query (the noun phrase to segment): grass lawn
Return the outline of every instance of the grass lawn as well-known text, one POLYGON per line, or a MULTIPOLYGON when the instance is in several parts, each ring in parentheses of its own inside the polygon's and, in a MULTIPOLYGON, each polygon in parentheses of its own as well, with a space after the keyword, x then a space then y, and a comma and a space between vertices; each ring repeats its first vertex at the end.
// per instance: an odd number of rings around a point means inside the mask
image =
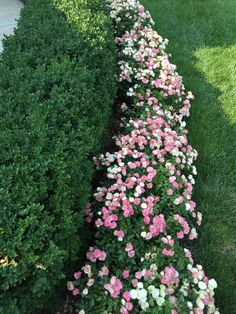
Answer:
POLYGON ((194 250, 198 262, 203 264, 209 276, 214 278, 218 281, 217 302, 222 314, 236 314, 236 170, 236 36, 236 0, 203 0, 199 1, 181 0, 140 0, 151 13, 156 23, 155 28, 159 34, 170 39, 168 51, 173 55, 172 62, 177 64, 179 72, 184 78, 186 89, 191 90, 196 97, 191 110, 191 117, 188 122, 190 143, 199 151, 199 157, 197 162, 198 174, 194 197, 204 215, 204 219, 199 238, 194 250))

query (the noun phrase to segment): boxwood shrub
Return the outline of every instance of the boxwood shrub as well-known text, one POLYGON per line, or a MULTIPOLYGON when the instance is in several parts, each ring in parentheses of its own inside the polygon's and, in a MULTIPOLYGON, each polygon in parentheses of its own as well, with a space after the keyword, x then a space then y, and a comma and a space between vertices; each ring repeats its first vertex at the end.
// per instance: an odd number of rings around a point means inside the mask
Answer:
POLYGON ((111 115, 111 107, 116 91, 115 47, 112 27, 104 5, 103 0, 88 1, 84 0, 27 0, 14 35, 4 40, 4 50, 0 59, 0 247, 0 313, 8 314, 27 313, 36 313, 47 304, 48 300, 58 295, 58 288, 63 280, 70 265, 82 258, 81 247, 86 234, 83 222, 84 207, 91 193, 91 184, 93 177, 93 169, 92 156, 100 151, 105 141, 111 115))

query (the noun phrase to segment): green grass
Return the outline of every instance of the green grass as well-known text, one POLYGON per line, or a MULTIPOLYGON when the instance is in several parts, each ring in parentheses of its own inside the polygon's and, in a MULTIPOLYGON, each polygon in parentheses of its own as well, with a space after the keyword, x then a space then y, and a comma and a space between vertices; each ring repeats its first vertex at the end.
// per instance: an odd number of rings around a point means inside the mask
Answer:
POLYGON ((204 219, 199 238, 194 250, 198 262, 203 264, 209 276, 214 278, 218 281, 217 300, 221 313, 228 314, 236 314, 236 183, 236 69, 236 0, 205 0, 200 1, 182 0, 143 0, 141 1, 150 12, 156 23, 155 28, 159 34, 170 39, 168 51, 173 55, 172 62, 177 64, 179 73, 183 76, 186 88, 192 90, 196 98, 191 109, 191 117, 188 122, 190 143, 199 151, 199 157, 196 165, 198 169, 198 176, 195 188, 194 198, 204 215, 204 219))

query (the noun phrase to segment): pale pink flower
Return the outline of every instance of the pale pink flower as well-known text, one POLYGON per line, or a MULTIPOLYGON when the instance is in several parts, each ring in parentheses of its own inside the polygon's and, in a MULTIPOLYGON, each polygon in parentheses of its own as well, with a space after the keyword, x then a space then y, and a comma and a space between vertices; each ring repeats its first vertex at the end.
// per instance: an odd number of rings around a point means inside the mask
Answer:
POLYGON ((79 288, 75 288, 72 292, 73 295, 75 296, 79 294, 80 294, 80 289, 79 288))
POLYGON ((79 272, 75 272, 74 274, 74 278, 77 280, 79 280, 81 278, 81 274, 82 274, 80 270, 79 272))
POLYGON ((69 291, 73 291, 75 288, 74 284, 70 281, 68 282, 67 283, 67 287, 69 291))
POLYGON ((122 275, 124 279, 128 278, 130 274, 128 270, 124 270, 122 274, 122 275))

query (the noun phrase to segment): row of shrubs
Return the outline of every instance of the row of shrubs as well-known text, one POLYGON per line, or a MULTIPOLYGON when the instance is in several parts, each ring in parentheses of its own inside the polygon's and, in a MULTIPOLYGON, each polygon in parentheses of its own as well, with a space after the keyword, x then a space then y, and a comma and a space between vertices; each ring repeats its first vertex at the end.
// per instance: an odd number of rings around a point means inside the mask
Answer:
POLYGON ((88 235, 84 227, 84 207, 91 194, 91 183, 94 176, 92 157, 100 152, 106 139, 110 121, 112 104, 116 93, 116 78, 115 48, 112 26, 103 0, 27 0, 14 35, 4 40, 4 50, 0 59, 0 248, 0 313, 8 314, 27 313, 36 313, 48 303, 58 298, 59 288, 74 263, 80 264, 82 244, 88 235))
POLYGON ((68 288, 77 299, 79 314, 107 314, 116 313, 127 314, 131 313, 140 314, 145 313, 188 314, 219 313, 215 306, 214 291, 217 285, 214 279, 208 279, 201 265, 196 265, 188 248, 188 241, 197 238, 197 227, 201 224, 202 216, 192 198, 195 170, 194 162, 198 154, 188 142, 185 118, 189 115, 190 102, 193 97, 190 91, 186 94, 182 79, 176 71, 176 66, 171 63, 165 49, 167 42, 152 29, 153 22, 150 15, 137 0, 109 0, 110 15, 114 22, 117 34, 116 41, 118 49, 118 62, 120 69, 119 79, 120 85, 125 92, 124 98, 130 99, 121 105, 124 114, 122 134, 118 134, 116 138, 117 151, 100 156, 98 164, 106 169, 107 179, 104 185, 96 190, 94 201, 87 206, 88 222, 94 216, 97 229, 95 245, 87 250, 87 262, 80 270, 74 273, 74 280, 68 282, 68 288))

